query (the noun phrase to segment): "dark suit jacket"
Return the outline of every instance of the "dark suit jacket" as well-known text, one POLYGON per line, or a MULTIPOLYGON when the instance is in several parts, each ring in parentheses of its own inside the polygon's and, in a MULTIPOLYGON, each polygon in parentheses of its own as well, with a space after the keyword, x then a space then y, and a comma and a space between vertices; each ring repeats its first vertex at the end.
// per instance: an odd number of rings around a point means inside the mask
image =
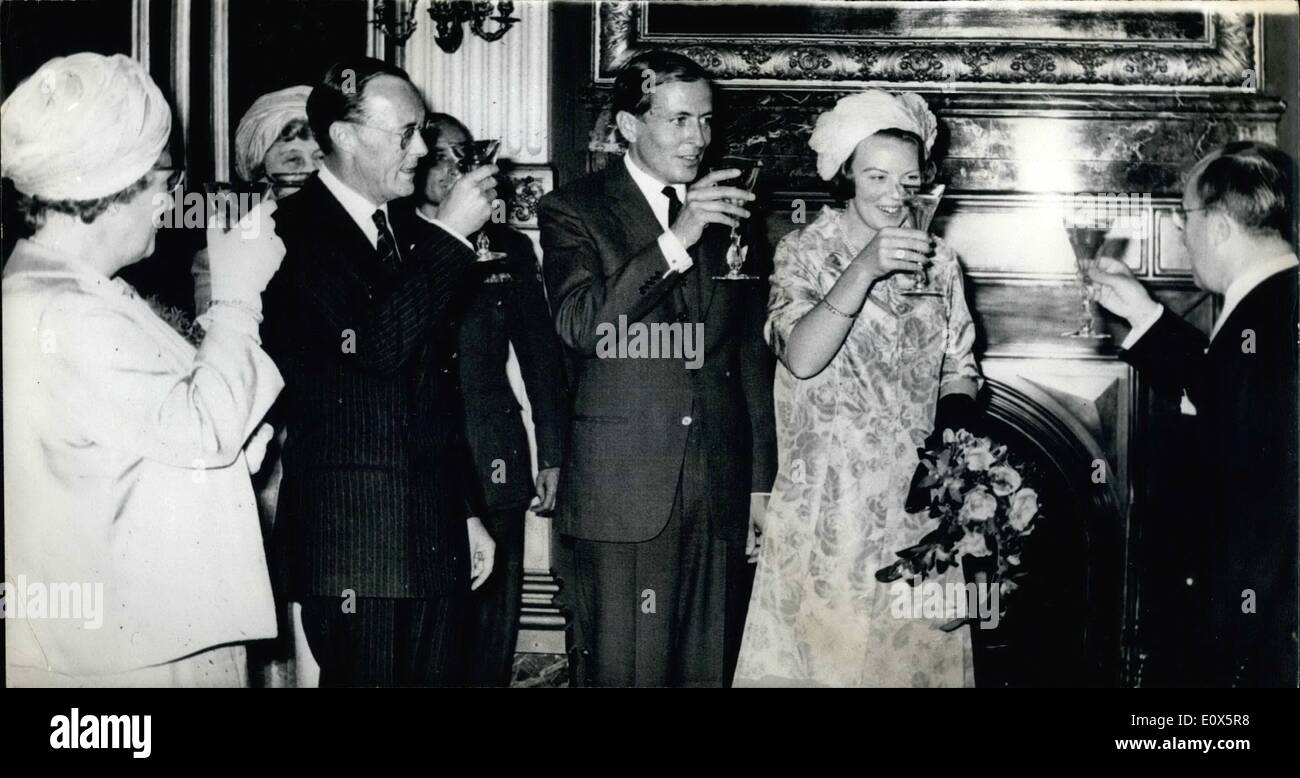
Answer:
MULTIPOLYGON (((508 254, 504 262, 476 265, 471 271, 472 282, 457 337, 460 386, 464 400, 466 433, 477 477, 488 508, 494 510, 526 506, 535 495, 527 433, 520 416, 520 406, 509 384, 506 372, 509 348, 513 346, 528 397, 541 469, 560 467, 568 419, 562 357, 541 280, 540 269, 531 240, 507 226, 485 225, 494 249, 508 254)), ((416 216, 415 226, 424 231, 438 231, 437 227, 416 216)))
POLYGON ((455 310, 473 263, 473 251, 445 231, 416 232, 400 210, 390 207, 390 222, 405 260, 397 270, 385 270, 362 232, 317 177, 296 194, 281 201, 274 219, 288 253, 266 296, 266 345, 286 379, 276 418, 288 428, 273 545, 277 556, 286 567, 291 596, 338 596, 347 589, 362 597, 427 597, 464 588, 468 577, 466 517, 480 513, 481 501, 469 471, 454 361, 455 310))
POLYGON ((1185 390, 1198 412, 1193 418, 1195 447, 1185 488, 1191 491, 1192 515, 1166 517, 1179 523, 1192 538, 1194 549, 1186 569, 1174 573, 1192 580, 1187 600, 1197 622, 1195 652, 1206 665, 1192 670, 1211 686, 1294 686, 1296 681, 1297 517, 1297 481, 1300 475, 1297 459, 1297 271, 1293 269, 1270 277, 1244 298, 1226 320, 1207 351, 1205 334, 1168 311, 1124 356, 1159 390, 1178 393, 1185 390), (1243 613, 1244 590, 1255 592, 1254 613, 1243 613))
MULTIPOLYGON (((587 540, 637 542, 655 537, 668 521, 680 478, 691 479, 702 489, 713 530, 724 537, 744 536, 749 492, 770 490, 776 467, 772 393, 773 360, 762 339, 767 284, 762 282, 715 282, 711 277, 725 271, 726 228, 710 228, 691 251, 696 265, 684 274, 670 273, 657 239, 663 230, 621 160, 544 197, 539 206, 544 276, 559 336, 575 358, 574 408, 557 509, 557 528, 566 534, 587 540), (620 329, 620 317, 624 323, 703 324, 702 364, 691 371, 680 358, 602 358, 601 335, 620 329), (704 461, 683 467, 689 429, 702 437, 704 461)), ((758 259, 745 269, 753 274, 758 259)))

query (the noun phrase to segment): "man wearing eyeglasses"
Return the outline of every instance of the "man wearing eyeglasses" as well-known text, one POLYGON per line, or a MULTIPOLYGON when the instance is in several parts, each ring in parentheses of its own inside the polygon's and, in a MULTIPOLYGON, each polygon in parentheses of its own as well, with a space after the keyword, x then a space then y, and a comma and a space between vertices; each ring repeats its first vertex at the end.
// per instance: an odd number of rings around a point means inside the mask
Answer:
POLYGON ((751 253, 745 272, 764 279, 730 283, 714 279, 725 272, 729 232, 748 217, 753 194, 733 184, 739 169, 700 173, 712 138, 713 90, 706 71, 682 55, 653 50, 632 59, 615 81, 612 112, 628 148, 626 157, 543 198, 539 208, 544 277, 559 336, 575 363, 573 413, 557 502, 557 523, 572 570, 578 641, 585 680, 600 686, 723 686, 729 683, 738 651, 751 575, 745 555, 746 528, 763 509, 775 475, 775 438, 772 399, 773 359, 762 338, 767 288, 761 261, 751 253), (637 354, 636 344, 618 334, 641 328, 691 337, 694 348, 637 354))
POLYGON ((495 167, 485 166, 465 175, 449 193, 437 229, 414 232, 387 203, 413 193, 416 164, 428 151, 420 133, 426 116, 424 102, 403 71, 371 57, 337 62, 313 90, 307 102, 308 120, 325 156, 323 168, 298 193, 282 200, 276 222, 288 254, 267 306, 269 350, 287 379, 279 417, 288 430, 273 544, 292 599, 302 601, 302 625, 325 686, 420 686, 462 683, 461 632, 469 590, 480 586, 492 572, 493 542, 479 519, 481 503, 465 443, 453 351, 445 348, 475 255, 465 236, 478 230, 490 215, 495 167))
POLYGON ((1209 337, 1152 298, 1120 261, 1103 258, 1094 279, 1098 302, 1132 324, 1122 355, 1158 390, 1182 399, 1196 443, 1185 488, 1195 490, 1196 515, 1169 516, 1198 541, 1182 583, 1186 590, 1192 644, 1179 686, 1296 686, 1297 524, 1297 258, 1293 244, 1295 164, 1283 151, 1260 142, 1239 142, 1225 146, 1197 162, 1188 175, 1175 217, 1199 287, 1224 297, 1209 337))

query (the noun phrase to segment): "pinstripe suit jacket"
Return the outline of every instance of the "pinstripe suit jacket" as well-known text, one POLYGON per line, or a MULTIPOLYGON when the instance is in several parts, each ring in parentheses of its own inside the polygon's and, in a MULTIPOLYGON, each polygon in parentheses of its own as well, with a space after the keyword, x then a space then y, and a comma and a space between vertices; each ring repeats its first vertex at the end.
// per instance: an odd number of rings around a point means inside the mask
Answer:
POLYGON ((286 244, 287 255, 267 294, 265 338, 287 384, 276 413, 288 434, 283 454, 284 472, 272 545, 291 596, 340 596, 347 589, 362 597, 429 597, 465 588, 468 578, 466 518, 478 514, 481 504, 463 435, 463 417, 454 355, 455 317, 473 266, 473 251, 444 231, 415 231, 409 219, 390 207, 390 222, 405 260, 396 270, 384 270, 365 236, 319 179, 313 177, 299 193, 281 201, 276 215, 277 231, 286 244))

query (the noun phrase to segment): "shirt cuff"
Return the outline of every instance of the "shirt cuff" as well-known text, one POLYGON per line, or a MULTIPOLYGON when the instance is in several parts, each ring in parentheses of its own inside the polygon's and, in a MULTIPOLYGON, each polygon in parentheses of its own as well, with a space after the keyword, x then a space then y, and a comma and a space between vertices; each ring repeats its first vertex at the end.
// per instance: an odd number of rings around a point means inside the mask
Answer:
POLYGON ((693 261, 686 249, 671 230, 666 230, 658 239, 659 246, 671 271, 684 272, 693 266, 693 261))
POLYGON ((461 242, 473 251, 475 247, 467 238, 467 237, 452 229, 441 220, 429 217, 417 209, 415 212, 418 217, 425 221, 438 227, 461 242))
POLYGON ((1155 324, 1163 314, 1164 306, 1156 303, 1150 313, 1140 319, 1133 322, 1131 330, 1119 347, 1125 350, 1130 350, 1155 324))

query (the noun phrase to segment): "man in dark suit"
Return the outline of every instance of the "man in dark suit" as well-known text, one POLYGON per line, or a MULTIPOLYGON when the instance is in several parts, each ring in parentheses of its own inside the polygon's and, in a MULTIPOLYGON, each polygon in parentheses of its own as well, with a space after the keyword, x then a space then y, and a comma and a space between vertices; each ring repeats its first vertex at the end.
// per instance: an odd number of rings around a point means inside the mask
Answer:
POLYGON ((1191 559, 1183 571, 1192 644, 1181 685, 1234 686, 1296 686, 1296 625, 1297 587, 1297 402, 1297 260, 1292 243, 1294 162, 1277 148, 1251 141, 1230 144, 1197 162, 1188 176, 1176 218, 1199 287, 1224 296, 1222 309, 1209 337, 1153 300, 1120 261, 1105 259, 1094 278, 1099 302, 1133 324, 1123 355, 1157 389, 1183 395, 1183 408, 1194 428, 1193 470, 1186 481, 1193 515, 1171 516, 1193 540, 1191 559))
POLYGON ((663 51, 636 56, 616 79, 612 98, 618 129, 629 145, 626 157, 543 198, 539 209, 545 281, 560 338, 576 358, 573 418, 560 487, 556 521, 572 561, 578 638, 587 660, 587 680, 598 685, 721 686, 729 682, 739 643, 747 597, 745 543, 748 516, 764 507, 775 469, 771 359, 761 337, 767 287, 761 282, 714 282, 724 272, 729 230, 749 215, 750 192, 718 183, 736 177, 740 171, 718 171, 696 179, 711 138, 712 88, 705 72, 691 60, 663 51))
POLYGON ((267 342, 287 381, 279 413, 287 430, 274 545, 288 572, 289 596, 301 600, 303 629, 320 668, 322 686, 461 684, 463 621, 469 588, 483 584, 493 567, 493 542, 482 525, 463 435, 452 340, 456 303, 463 295, 475 254, 464 236, 477 230, 490 215, 495 167, 478 168, 457 183, 442 211, 443 228, 416 234, 386 203, 413 192, 416 162, 427 150, 421 135, 425 106, 403 71, 368 57, 336 63, 314 89, 307 103, 308 119, 325 155, 324 167, 298 193, 281 202, 276 225, 287 248, 286 260, 269 291, 267 342))
MULTIPOLYGON (((488 223, 483 228, 493 248, 506 254, 504 261, 481 263, 475 270, 475 289, 470 292, 456 340, 467 436, 478 481, 486 500, 485 526, 497 545, 493 577, 472 595, 467 629, 468 681, 473 686, 509 686, 519 625, 523 577, 525 513, 535 496, 539 514, 554 509, 568 415, 561 350, 550 315, 532 242, 526 236, 504 225, 488 223), (506 372, 512 346, 529 401, 537 449, 538 474, 533 480, 528 437, 506 372)), ((439 230, 440 210, 459 177, 457 148, 473 139, 465 126, 447 114, 430 114, 425 138, 430 151, 417 168, 417 192, 413 203, 417 226, 426 231, 439 230)))

